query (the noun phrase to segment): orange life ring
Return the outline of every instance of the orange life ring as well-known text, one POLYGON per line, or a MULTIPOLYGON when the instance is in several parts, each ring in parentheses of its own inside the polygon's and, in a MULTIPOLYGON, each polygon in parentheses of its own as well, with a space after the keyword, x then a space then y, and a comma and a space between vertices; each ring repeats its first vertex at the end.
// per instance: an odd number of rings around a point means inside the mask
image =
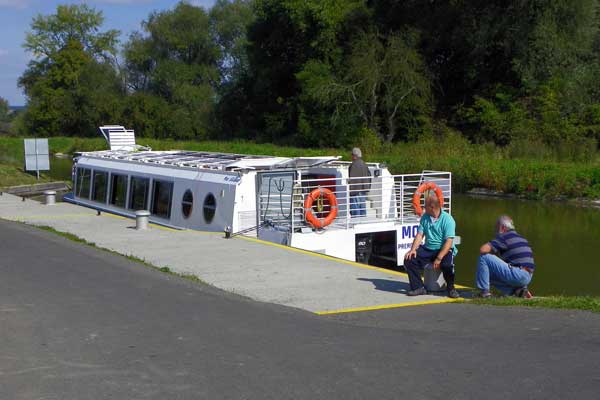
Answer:
POLYGON ((322 228, 332 223, 338 213, 338 205, 336 196, 330 189, 320 187, 313 190, 305 199, 304 204, 305 218, 314 228, 322 228), (318 218, 312 210, 313 202, 321 197, 325 197, 329 203, 330 209, 326 217, 322 219, 318 218))
POLYGON ((414 194, 412 200, 412 204, 416 214, 422 217, 423 213, 423 210, 421 206, 421 195, 426 191, 432 190, 436 192, 435 193, 440 203, 440 206, 443 207, 444 203, 444 199, 442 190, 433 182, 425 182, 419 186, 417 190, 414 194))

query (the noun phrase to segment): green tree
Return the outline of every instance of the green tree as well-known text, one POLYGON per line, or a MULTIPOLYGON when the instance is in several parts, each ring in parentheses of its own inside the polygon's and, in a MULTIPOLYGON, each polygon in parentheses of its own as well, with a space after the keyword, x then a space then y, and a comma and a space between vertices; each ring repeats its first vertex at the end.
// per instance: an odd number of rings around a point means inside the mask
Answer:
POLYGON ((254 0, 217 0, 211 9, 209 15, 211 34, 215 43, 218 45, 220 52, 218 63, 222 84, 227 83, 234 83, 242 77, 248 70, 248 61, 246 51, 246 46, 248 45, 247 34, 247 30, 249 26, 254 20, 254 15, 253 8, 254 0))
MULTIPOLYGON (((170 108, 167 113, 174 116, 171 121, 179 128, 174 131, 176 138, 207 137, 214 106, 216 89, 220 82, 218 65, 219 49, 211 36, 209 18, 206 10, 181 1, 171 10, 153 12, 143 24, 144 33, 133 33, 124 48, 126 81, 130 90, 160 97, 167 102, 154 102, 170 108)), ((136 119, 133 127, 140 132, 148 126, 156 126, 156 123, 137 125, 136 119)), ((141 112, 145 107, 137 108, 141 112)))
MULTIPOLYGON (((239 85, 235 97, 231 96, 237 103, 248 101, 251 109, 241 122, 240 130, 244 130, 248 136, 262 140, 295 141, 299 131, 307 132, 311 130, 312 122, 320 121, 321 126, 326 119, 324 109, 316 110, 313 104, 303 104, 301 97, 301 86, 296 74, 302 71, 310 60, 321 61, 328 65, 338 63, 343 52, 342 38, 347 31, 351 32, 357 26, 347 27, 348 20, 354 15, 365 11, 365 0, 255 0, 255 19, 248 29, 248 74, 239 85)), ((301 144, 312 144, 304 141, 301 144)))
POLYGON ((28 106, 23 118, 23 126, 27 133, 35 133, 49 136, 56 135, 96 135, 97 126, 111 120, 119 114, 119 97, 123 94, 119 80, 113 67, 113 58, 116 53, 116 41, 117 31, 99 32, 103 19, 102 14, 84 5, 58 6, 56 14, 45 16, 39 15, 32 21, 32 31, 28 33, 23 46, 35 56, 18 82, 28 98, 28 106))
POLYGON ((66 47, 72 42, 78 42, 86 54, 105 60, 115 56, 117 52, 116 48, 119 31, 115 30, 109 30, 105 32, 98 32, 104 20, 102 13, 84 4, 79 5, 61 5, 57 7, 56 13, 48 16, 38 15, 32 20, 31 31, 27 33, 23 47, 33 54, 34 58, 43 60, 52 59, 58 52, 66 47))
POLYGON ((392 35, 383 40, 375 34, 362 34, 352 47, 342 70, 336 75, 326 64, 317 62, 309 62, 304 70, 298 76, 305 89, 313 99, 324 105, 334 103, 333 122, 341 116, 355 115, 363 126, 376 133, 380 140, 390 142, 397 138, 399 121, 418 121, 420 116, 428 117, 430 112, 430 88, 423 61, 415 48, 416 37, 413 32, 402 35, 392 35))
POLYGON ((7 100, 1 97, 0 98, 0 122, 7 122, 9 119, 9 110, 10 112, 9 104, 7 100))

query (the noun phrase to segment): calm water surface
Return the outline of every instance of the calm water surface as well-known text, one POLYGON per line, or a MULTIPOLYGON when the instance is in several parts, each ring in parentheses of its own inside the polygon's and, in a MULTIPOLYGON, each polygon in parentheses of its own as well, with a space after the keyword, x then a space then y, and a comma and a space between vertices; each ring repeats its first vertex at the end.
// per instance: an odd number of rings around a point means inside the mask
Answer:
POLYGON ((494 237, 495 221, 500 214, 508 214, 513 218, 517 231, 528 239, 533 249, 536 269, 531 286, 534 295, 564 294, 569 295, 600 295, 600 210, 561 203, 551 203, 521 200, 475 197, 463 195, 454 195, 452 201, 452 212, 457 224, 457 234, 463 238, 456 261, 457 281, 466 285, 473 286, 479 247, 494 237))
POLYGON ((71 181, 71 174, 73 162, 72 157, 64 158, 50 157, 50 170, 45 172, 45 174, 57 180, 62 180, 71 181))
MULTIPOLYGON (((457 223, 457 234, 463 238, 456 261, 457 281, 463 285, 473 286, 479 247, 494 237, 494 227, 497 217, 502 214, 507 214, 513 217, 518 232, 525 236, 532 246, 537 267, 531 287, 535 295, 563 294, 570 295, 600 295, 600 210, 559 203, 454 195, 453 200, 453 215, 457 223)), ((56 179, 70 180, 72 162, 70 158, 65 159, 51 158, 51 171, 47 174, 56 179)))

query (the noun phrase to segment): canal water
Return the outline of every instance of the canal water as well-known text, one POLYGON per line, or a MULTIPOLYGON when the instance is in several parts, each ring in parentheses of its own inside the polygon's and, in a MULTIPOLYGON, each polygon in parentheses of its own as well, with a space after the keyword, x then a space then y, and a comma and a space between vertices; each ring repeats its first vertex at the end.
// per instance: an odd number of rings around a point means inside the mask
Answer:
POLYGON ((45 172, 46 175, 56 180, 69 181, 71 180, 71 176, 73 161, 71 157, 60 157, 62 158, 55 157, 50 158, 50 170, 45 172))
POLYGON ((474 287, 474 278, 480 245, 494 238, 495 221, 499 215, 506 214, 513 218, 518 232, 528 239, 533 249, 536 269, 530 288, 534 295, 600 295, 600 210, 561 203, 552 203, 522 200, 478 197, 455 195, 452 199, 452 213, 457 223, 457 235, 461 236, 462 242, 458 247, 459 253, 456 259, 457 282, 474 287))
MULTIPOLYGON (((518 232, 527 238, 532 246, 537 269, 530 288, 535 295, 593 295, 600 296, 600 210, 563 203, 556 203, 511 199, 454 195, 452 201, 452 212, 457 224, 457 234, 461 236, 462 242, 458 247, 459 253, 456 259, 457 282, 464 285, 473 286, 479 247, 494 237, 495 221, 500 214, 508 214, 513 218, 518 232)), ((68 158, 51 158, 51 170, 46 174, 58 180, 70 180, 72 160, 68 158)))

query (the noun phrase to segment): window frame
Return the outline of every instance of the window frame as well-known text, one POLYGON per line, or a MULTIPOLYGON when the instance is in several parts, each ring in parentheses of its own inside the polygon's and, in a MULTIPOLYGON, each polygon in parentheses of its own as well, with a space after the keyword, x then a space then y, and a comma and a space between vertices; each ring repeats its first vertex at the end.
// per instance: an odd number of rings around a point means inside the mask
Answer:
POLYGON ((191 189, 186 189, 183 195, 182 194, 181 207, 181 211, 184 218, 184 219, 188 219, 192 216, 194 207, 194 197, 193 193, 191 189), (186 195, 190 194, 189 195, 192 199, 186 201, 186 195), (189 212, 188 210, 186 214, 186 207, 189 207, 189 212))
POLYGON ((132 175, 129 179, 129 191, 127 204, 127 208, 131 210, 150 210, 150 202, 151 198, 150 196, 150 192, 152 181, 149 177, 140 176, 136 176, 132 175), (139 181, 146 181, 146 186, 144 191, 143 208, 134 208, 133 204, 134 196, 135 192, 134 181, 139 181))
POLYGON ((87 200, 90 200, 92 187, 92 171, 94 171, 90 168, 84 167, 79 167, 79 165, 76 169, 76 176, 75 193, 75 197, 87 200), (89 181, 88 184, 87 196, 81 196, 80 188, 82 182, 80 181, 81 171, 87 171, 89 175, 88 176, 89 181))
POLYGON ((202 208, 203 212, 202 213, 204 221, 207 225, 209 225, 213 222, 216 215, 216 212, 218 207, 217 198, 212 192, 208 192, 204 198, 203 205, 202 203, 202 208), (207 204, 209 198, 213 198, 214 207, 211 207, 211 206, 207 204), (207 213, 211 213, 210 212, 212 213, 208 219, 207 217, 207 213))
POLYGON ((171 218, 171 210, 173 202, 174 187, 174 183, 173 181, 158 179, 152 179, 151 201, 150 214, 160 218, 169 219, 171 218), (166 215, 162 214, 156 213, 157 201, 156 191, 157 183, 160 187, 160 185, 167 184, 169 187, 169 198, 167 206, 167 211, 166 215))
POLYGON ((90 199, 91 201, 100 202, 106 204, 108 196, 109 190, 109 172, 104 170, 98 169, 99 170, 93 169, 91 176, 91 190, 90 199), (95 198, 96 189, 95 184, 96 186, 96 174, 104 174, 106 179, 104 185, 104 199, 101 201, 95 198))
POLYGON ((110 172, 109 182, 110 181, 108 197, 108 204, 115 207, 122 208, 126 208, 127 204, 128 193, 129 181, 129 175, 120 173, 116 173, 110 172), (115 187, 114 183, 116 177, 123 177, 125 181, 124 180, 124 185, 123 204, 117 204, 115 200, 115 191, 114 193, 115 187))

